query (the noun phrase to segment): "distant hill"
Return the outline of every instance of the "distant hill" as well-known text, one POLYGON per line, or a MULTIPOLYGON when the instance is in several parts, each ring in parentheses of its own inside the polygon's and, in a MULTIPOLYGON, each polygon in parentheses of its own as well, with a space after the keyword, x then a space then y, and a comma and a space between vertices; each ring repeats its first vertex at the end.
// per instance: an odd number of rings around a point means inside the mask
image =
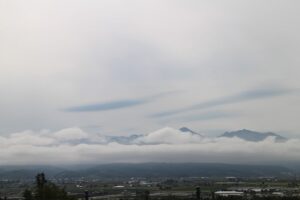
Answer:
POLYGON ((253 131, 245 129, 243 129, 241 130, 229 132, 226 132, 220 136, 218 137, 229 137, 227 138, 237 137, 247 141, 258 142, 264 140, 268 137, 274 137, 276 142, 283 142, 287 140, 288 139, 284 137, 277 134, 271 132, 267 132, 265 133, 253 131))
POLYGON ((284 167, 277 166, 247 165, 223 164, 195 163, 152 163, 130 164, 126 164, 111 164, 101 165, 87 169, 78 171, 66 171, 58 175, 58 177, 69 178, 83 177, 92 178, 119 178, 142 177, 150 177, 154 178, 163 177, 223 177, 227 176, 246 177, 277 176, 275 177, 286 176, 292 174, 292 171, 284 167))
POLYGON ((289 168, 273 165, 251 165, 229 164, 207 163, 142 163, 138 164, 120 163, 118 164, 105 164, 94 166, 88 166, 76 169, 74 168, 66 169, 46 166, 42 167, 15 167, 4 169, 0 167, 0 175, 1 179, 14 180, 23 180, 34 179, 35 175, 40 172, 44 172, 50 178, 71 178, 75 179, 84 177, 88 179, 116 179, 120 178, 143 177, 157 178, 162 177, 170 178, 171 177, 175 178, 182 177, 224 177, 228 176, 245 177, 264 177, 268 176, 279 177, 289 177, 294 173, 289 168))
POLYGON ((39 173, 43 172, 47 174, 47 177, 52 178, 59 173, 60 173, 67 170, 59 167, 49 166, 0 166, 0 179, 5 180, 5 179, 10 180, 23 180, 34 179, 37 173, 39 173))

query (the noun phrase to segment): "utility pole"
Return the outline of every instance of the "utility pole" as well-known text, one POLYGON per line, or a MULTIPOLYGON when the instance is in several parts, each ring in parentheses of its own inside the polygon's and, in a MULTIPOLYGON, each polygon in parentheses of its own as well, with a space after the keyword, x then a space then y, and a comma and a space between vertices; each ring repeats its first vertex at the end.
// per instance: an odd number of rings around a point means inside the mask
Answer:
POLYGON ((85 200, 88 200, 89 198, 89 192, 86 190, 84 193, 85 196, 84 197, 85 200))
POLYGON ((199 200, 201 199, 201 192, 200 187, 197 187, 196 190, 196 199, 199 200))
POLYGON ((150 193, 149 190, 146 190, 145 193, 145 200, 149 200, 150 193))

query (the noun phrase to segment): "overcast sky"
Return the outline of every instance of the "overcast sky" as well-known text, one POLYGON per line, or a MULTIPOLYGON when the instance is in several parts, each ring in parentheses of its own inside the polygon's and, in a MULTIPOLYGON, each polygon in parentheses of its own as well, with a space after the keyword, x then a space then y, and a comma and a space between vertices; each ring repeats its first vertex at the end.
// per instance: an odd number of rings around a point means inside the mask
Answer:
POLYGON ((0 132, 2 136, 29 130, 38 131, 47 130, 56 131, 75 126, 87 132, 100 133, 104 135, 122 135, 148 133, 167 126, 178 128, 185 126, 210 136, 216 135, 228 130, 235 130, 245 128, 260 131, 273 131, 289 137, 296 138, 300 136, 299 114, 300 110, 300 36, 299 32, 300 22, 299 12, 300 2, 295 0, 202 1, 192 0, 187 1, 167 0, 160 1, 120 0, 47 0, 43 1, 35 0, 20 1, 0 0, 0 132))

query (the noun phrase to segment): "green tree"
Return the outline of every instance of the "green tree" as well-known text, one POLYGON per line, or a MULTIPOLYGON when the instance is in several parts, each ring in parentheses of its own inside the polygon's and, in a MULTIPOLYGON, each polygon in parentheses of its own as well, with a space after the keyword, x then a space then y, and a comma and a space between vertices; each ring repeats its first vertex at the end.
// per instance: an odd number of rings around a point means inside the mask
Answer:
POLYGON ((74 198, 67 195, 67 193, 64 188, 61 188, 54 184, 46 180, 45 175, 44 173, 38 173, 36 177, 36 182, 34 188, 32 189, 32 193, 30 190, 26 189, 23 193, 24 200, 74 200, 74 198))
POLYGON ((33 200, 34 199, 32 194, 31 190, 27 189, 23 192, 23 196, 24 200, 33 200))

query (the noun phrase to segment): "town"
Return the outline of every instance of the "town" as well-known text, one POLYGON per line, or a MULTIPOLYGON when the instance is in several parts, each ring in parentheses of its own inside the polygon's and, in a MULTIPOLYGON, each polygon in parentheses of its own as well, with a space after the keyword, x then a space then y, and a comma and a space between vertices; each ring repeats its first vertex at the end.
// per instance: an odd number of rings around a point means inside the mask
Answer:
POLYGON ((147 178, 137 177, 128 179, 114 180, 85 179, 84 177, 77 179, 52 179, 48 180, 42 172, 33 179, 18 181, 1 180, 0 185, 1 199, 13 200, 22 199, 27 200, 42 199, 46 200, 50 199, 51 193, 57 193, 53 196, 58 199, 97 200, 130 200, 139 199, 143 200, 156 199, 244 199, 300 199, 300 188, 299 186, 300 180, 296 179, 278 179, 274 177, 242 178, 243 177, 195 177, 173 178, 147 178), (43 195, 43 192, 37 198, 38 191, 49 191, 43 195), (60 192, 63 195, 56 197, 60 192), (49 189, 40 189, 44 187, 49 189), (38 188, 35 192, 34 188, 38 188))

